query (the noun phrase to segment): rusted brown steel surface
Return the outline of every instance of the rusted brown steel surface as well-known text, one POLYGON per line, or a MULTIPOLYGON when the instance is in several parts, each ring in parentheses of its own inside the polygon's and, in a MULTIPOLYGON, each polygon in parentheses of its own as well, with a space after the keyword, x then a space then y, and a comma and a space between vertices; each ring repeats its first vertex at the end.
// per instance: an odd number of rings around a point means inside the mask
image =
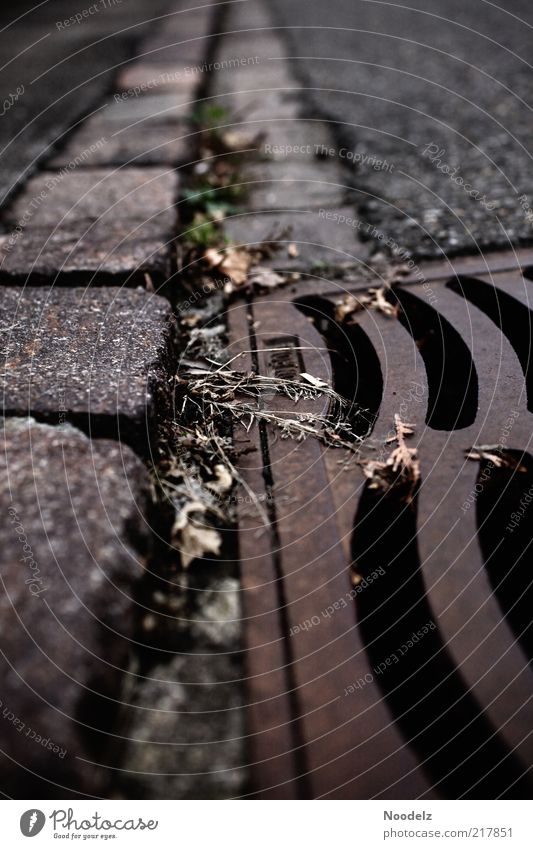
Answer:
MULTIPOLYGON (((257 796, 342 798, 529 797, 532 789, 528 775, 533 759, 533 716, 530 635, 526 619, 532 596, 527 571, 532 518, 517 511, 521 493, 533 492, 531 451, 533 398, 528 359, 532 284, 519 268, 533 260, 532 251, 518 255, 495 255, 493 271, 484 258, 434 264, 423 280, 412 278, 387 297, 399 308, 395 317, 373 308, 359 311, 344 325, 331 318, 346 289, 312 279, 232 307, 229 315, 233 352, 249 351, 246 367, 265 375, 297 378, 303 371, 328 382, 365 409, 368 425, 357 458, 342 449, 326 448, 314 439, 282 439, 278 428, 264 423, 236 432, 245 486, 239 508, 240 550, 249 680, 249 729, 257 796), (409 494, 397 480, 382 488, 366 475, 364 461, 386 461, 394 447, 395 416, 414 427, 405 444, 417 451, 421 477, 409 494), (353 572, 375 581, 354 592, 353 572), (475 446, 479 460, 465 456, 475 446), (513 514, 523 522, 510 529, 513 514)), ((280 394, 261 400, 266 409, 285 415, 326 412, 327 399, 293 401, 280 394)), ((352 292, 367 287, 355 281, 352 292)))

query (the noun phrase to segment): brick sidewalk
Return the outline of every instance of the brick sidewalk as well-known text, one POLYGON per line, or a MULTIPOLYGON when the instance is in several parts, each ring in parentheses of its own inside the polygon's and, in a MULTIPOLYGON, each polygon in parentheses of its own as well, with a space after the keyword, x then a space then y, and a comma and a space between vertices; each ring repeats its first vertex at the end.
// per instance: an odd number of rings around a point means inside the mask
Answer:
POLYGON ((239 628, 223 625, 239 618, 234 567, 222 565, 215 575, 179 574, 179 553, 169 550, 165 522, 153 503, 153 477, 173 415, 172 384, 177 361, 175 239, 180 227, 181 174, 196 154, 194 111, 209 74, 203 71, 218 10, 208 6, 181 13, 188 5, 170 0, 117 2, 77 18, 68 2, 33 13, 11 27, 2 59, 34 42, 32 49, 12 62, 4 83, 11 92, 24 88, 3 124, 0 190, 4 198, 0 250, 3 416, 0 494, 4 518, 0 640, 4 684, 0 698, 0 790, 13 797, 132 796, 152 798, 223 797, 238 795, 245 779, 239 628), (189 619, 189 599, 198 581, 195 621, 189 619))

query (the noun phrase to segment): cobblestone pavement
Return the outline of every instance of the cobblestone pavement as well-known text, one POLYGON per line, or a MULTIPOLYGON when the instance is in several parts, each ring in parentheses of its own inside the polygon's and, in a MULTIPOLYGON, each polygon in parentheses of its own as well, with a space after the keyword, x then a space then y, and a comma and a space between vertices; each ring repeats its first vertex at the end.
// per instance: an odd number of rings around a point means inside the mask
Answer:
POLYGON ((217 7, 186 11, 188 4, 170 0, 151 2, 112 0, 77 9, 71 3, 19 4, 19 19, 5 7, 1 13, 3 82, 5 116, 1 126, 0 189, 2 196, 0 251, 3 416, 0 492, 3 518, 1 615, 2 689, 0 696, 0 791, 14 797, 123 796, 179 798, 238 796, 246 785, 246 748, 243 734, 240 639, 238 586, 232 561, 183 573, 168 540, 168 521, 154 502, 154 480, 173 417, 173 377, 177 362, 176 238, 186 163, 196 155, 194 112, 209 75, 203 66, 210 53, 217 7))
MULTIPOLYGON (((389 77, 389 45, 406 24, 389 8, 387 34, 374 38, 373 29, 383 29, 383 4, 335 1, 328 5, 256 0, 197 6, 178 0, 109 0, 78 8, 64 0, 34 8, 28 1, 0 12, 3 117, 0 129, 0 327, 3 401, 0 464, 1 539, 0 640, 4 686, 0 693, 0 792, 9 797, 222 798, 254 795, 249 766, 254 747, 246 723, 247 690, 236 534, 231 526, 198 549, 198 524, 193 524, 186 546, 173 544, 187 512, 176 515, 172 499, 182 452, 191 451, 184 407, 177 407, 178 367, 211 367, 226 339, 226 309, 239 285, 327 279, 330 271, 342 281, 418 257, 529 243, 531 223, 520 196, 533 196, 527 149, 530 119, 525 80, 510 46, 525 51, 524 30, 490 3, 471 67, 466 64, 469 41, 452 42, 445 22, 436 29, 429 18, 444 6, 436 0, 424 11, 419 42, 403 41, 395 54, 400 67, 389 77), (437 157, 460 169, 486 200, 471 197, 437 165, 437 157), (491 58, 490 35, 504 20, 502 44, 491 58), (444 87, 429 84, 437 60, 444 87), (330 36, 332 6, 340 29, 330 36), (446 120, 461 105, 457 127, 446 120), (249 274, 252 255, 262 266, 249 274)), ((228 496, 221 471, 214 469, 210 496, 228 496)), ((470 27, 469 11, 456 2, 446 13, 470 27)), ((197 481, 191 478, 189 496, 198 511, 197 481)), ((528 17, 529 10, 517 0, 513 12, 528 17)))
MULTIPOLYGON (((24 182, 37 164, 50 159, 55 147, 65 141, 68 134, 87 113, 104 108, 118 72, 139 49, 145 34, 152 27, 143 0, 86 3, 75 9, 68 0, 36 4, 23 0, 13 10, 12 4, 4 4, 0 14, 0 28, 3 34, 0 61, 2 69, 2 112, 10 118, 2 123, 1 136, 0 199, 4 199, 17 186, 24 182)), ((174 6, 170 0, 153 0, 150 14, 155 19, 167 13, 174 6)))

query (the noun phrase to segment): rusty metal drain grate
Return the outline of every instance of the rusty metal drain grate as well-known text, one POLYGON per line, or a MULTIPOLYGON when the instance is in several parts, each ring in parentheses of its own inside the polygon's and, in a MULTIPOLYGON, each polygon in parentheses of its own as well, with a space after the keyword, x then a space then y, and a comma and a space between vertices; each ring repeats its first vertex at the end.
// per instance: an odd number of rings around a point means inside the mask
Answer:
MULTIPOLYGON (((400 798, 530 798, 532 789, 528 773, 533 761, 531 578, 533 515, 526 512, 533 495, 531 317, 533 251, 435 264, 423 269, 424 278, 407 280, 388 297, 397 315, 370 308, 357 312, 349 323, 336 320, 335 306, 347 290, 311 279, 230 308, 232 352, 249 350, 247 367, 262 374, 286 377, 306 372, 332 384, 352 406, 354 429, 362 440, 358 463, 351 452, 322 446, 316 439, 282 439, 279 430, 264 422, 235 433, 246 487, 239 498, 240 551, 249 682, 249 729, 257 797, 400 798), (370 475, 394 450, 395 416, 414 427, 403 439, 420 466, 409 487, 389 466, 382 481, 370 475), (256 495, 263 509, 259 512, 249 492, 256 495)), ((276 394, 262 402, 282 414, 325 413, 325 398, 293 402, 276 394)), ((367 287, 367 282, 350 286, 348 292, 367 287)))

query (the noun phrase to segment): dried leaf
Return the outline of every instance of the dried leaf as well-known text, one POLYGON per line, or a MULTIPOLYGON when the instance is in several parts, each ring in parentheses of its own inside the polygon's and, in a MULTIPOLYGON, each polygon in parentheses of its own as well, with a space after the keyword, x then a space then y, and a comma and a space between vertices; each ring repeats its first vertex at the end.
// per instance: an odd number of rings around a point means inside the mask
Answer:
POLYGON ((223 256, 223 261, 219 264, 218 268, 232 280, 237 286, 241 286, 246 282, 251 262, 251 256, 247 251, 240 249, 228 248, 223 256))
POLYGON ((198 312, 197 313, 191 312, 183 316, 180 320, 180 324, 185 327, 190 328, 195 328, 202 320, 202 314, 198 312))
POLYGON ((466 454, 467 459, 490 462, 497 468, 505 467, 514 469, 519 472, 523 472, 527 471, 526 467, 520 463, 518 459, 509 453, 504 451, 497 445, 486 445, 484 446, 473 446, 466 454))
POLYGON ((202 258, 205 264, 210 268, 215 268, 220 266, 224 259, 224 254, 218 250, 214 248, 209 248, 204 251, 202 258))
POLYGON ((181 510, 175 520, 172 529, 172 539, 180 550, 183 568, 187 568, 194 560, 209 554, 219 556, 222 540, 219 532, 203 523, 196 516, 200 514, 205 516, 206 506, 198 501, 190 501, 181 510))
POLYGON ((504 465, 504 459, 500 456, 489 451, 481 450, 477 449, 473 449, 467 453, 466 458, 468 459, 482 461, 480 460, 484 460, 492 462, 494 466, 498 468, 504 465))
POLYGON ((356 313, 363 309, 363 303, 354 296, 352 295, 345 295, 341 300, 335 304, 335 320, 340 323, 342 323, 356 313))
POLYGON ((257 137, 232 130, 228 130, 221 134, 221 142, 228 151, 234 151, 243 150, 251 147, 252 145, 257 144, 257 137))
MULTIPOLYGON (((247 250, 234 248, 227 248, 224 252, 215 248, 209 248, 204 251, 202 257, 203 261, 209 269, 216 269, 224 274, 238 287, 242 286, 247 281, 248 273, 251 264, 252 258, 250 254, 247 250)), ((225 291, 230 294, 233 290, 233 285, 230 283, 225 286, 225 291)))
POLYGON ((261 266, 254 266, 251 270, 249 278, 250 286, 260 290, 273 289, 285 284, 285 278, 275 272, 269 268, 261 266))
POLYGON ((214 468, 216 479, 207 483, 206 482, 206 487, 218 494, 223 494, 229 491, 233 484, 233 478, 227 467, 222 464, 217 464, 214 468))
POLYGON ((181 533, 181 544, 180 548, 183 567, 186 568, 196 559, 211 554, 215 556, 219 555, 222 541, 219 533, 215 530, 201 525, 197 525, 194 521, 190 521, 181 533))
POLYGON ((373 308, 385 315, 390 317, 395 316, 397 312, 397 308, 387 300, 385 296, 386 289, 384 286, 377 289, 369 289, 368 292, 372 299, 366 308, 373 308))
POLYGON ((379 288, 371 288, 360 294, 355 295, 349 294, 345 295, 341 301, 336 304, 335 309, 335 317, 338 322, 348 321, 352 316, 363 309, 372 309, 380 312, 388 317, 396 316, 397 312, 397 307, 389 302, 386 297, 388 286, 383 286, 379 288))
POLYGON ((226 212, 223 206, 215 207, 210 210, 210 215, 212 220, 216 222, 220 222, 224 220, 226 216, 226 212))

